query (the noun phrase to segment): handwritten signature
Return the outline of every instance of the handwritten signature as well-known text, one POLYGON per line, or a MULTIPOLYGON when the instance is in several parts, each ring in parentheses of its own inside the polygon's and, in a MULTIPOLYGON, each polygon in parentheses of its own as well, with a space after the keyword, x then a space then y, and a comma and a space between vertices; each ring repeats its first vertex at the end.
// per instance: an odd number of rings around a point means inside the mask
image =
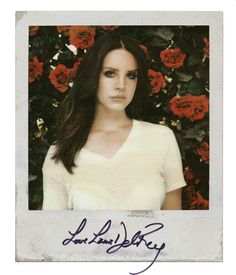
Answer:
POLYGON ((87 218, 84 218, 79 226, 75 232, 68 231, 70 235, 70 237, 63 240, 62 244, 65 246, 71 243, 76 245, 83 244, 90 245, 94 243, 98 244, 109 245, 109 247, 106 251, 107 254, 115 253, 122 248, 125 249, 133 245, 139 247, 141 243, 145 245, 147 249, 155 251, 155 256, 152 262, 146 268, 141 271, 133 273, 129 273, 132 275, 136 275, 142 273, 151 267, 158 257, 160 253, 165 247, 165 243, 162 243, 160 246, 152 241, 144 239, 148 236, 162 229, 165 226, 161 223, 152 223, 145 226, 145 229, 148 229, 148 231, 144 233, 140 230, 133 235, 131 239, 127 239, 127 229, 125 224, 123 221, 119 224, 123 227, 124 233, 123 237, 118 233, 115 239, 106 239, 105 235, 109 230, 112 224, 112 220, 108 220, 98 232, 99 233, 93 233, 94 237, 90 238, 87 237, 83 238, 78 238, 78 235, 82 232, 85 227, 87 222, 87 218), (123 239, 120 241, 118 240, 123 239))

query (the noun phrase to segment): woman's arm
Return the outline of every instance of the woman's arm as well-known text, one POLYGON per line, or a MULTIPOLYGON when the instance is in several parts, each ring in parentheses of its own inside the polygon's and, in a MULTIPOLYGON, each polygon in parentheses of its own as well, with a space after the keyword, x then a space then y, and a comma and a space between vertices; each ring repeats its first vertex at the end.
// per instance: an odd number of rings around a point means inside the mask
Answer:
POLYGON ((53 171, 51 171, 51 175, 48 174, 44 172, 43 175, 43 203, 42 210, 67 210, 68 208, 68 200, 66 187, 60 178, 56 178, 54 174, 53 176, 53 171))
POLYGON ((186 183, 183 174, 182 162, 179 148, 174 134, 171 129, 167 138, 165 139, 169 139, 169 144, 168 149, 164 163, 163 168, 163 175, 165 182, 165 188, 166 196, 162 208, 164 210, 182 210, 182 187, 186 186, 186 183))
POLYGON ((174 190, 167 193, 162 207, 162 210, 181 210, 182 208, 182 188, 181 188, 174 190))
POLYGON ((62 174, 63 174, 64 169, 61 163, 60 162, 56 163, 51 158, 53 155, 55 150, 55 146, 51 146, 48 151, 42 168, 43 176, 43 204, 42 209, 45 210, 67 210, 68 206, 68 196, 66 187, 64 183, 62 174))

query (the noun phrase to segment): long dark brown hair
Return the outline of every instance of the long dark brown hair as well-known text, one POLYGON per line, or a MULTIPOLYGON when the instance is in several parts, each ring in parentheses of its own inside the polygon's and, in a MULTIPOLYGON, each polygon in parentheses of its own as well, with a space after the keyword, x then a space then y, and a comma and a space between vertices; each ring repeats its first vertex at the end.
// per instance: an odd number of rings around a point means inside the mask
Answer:
POLYGON ((126 107, 126 115, 132 119, 142 120, 144 115, 146 103, 146 98, 150 91, 150 85, 147 72, 147 61, 144 51, 139 47, 139 42, 134 39, 115 32, 111 32, 103 35, 97 39, 81 62, 77 72, 75 80, 72 87, 59 108, 57 123, 57 134, 55 143, 56 149, 53 159, 62 161, 62 162, 69 173, 73 174, 72 168, 76 166, 74 163, 75 154, 85 145, 95 116, 96 98, 98 86, 99 76, 102 69, 104 57, 111 51, 120 48, 124 48, 134 56, 138 65, 138 78, 137 85, 134 97, 131 103, 126 107))

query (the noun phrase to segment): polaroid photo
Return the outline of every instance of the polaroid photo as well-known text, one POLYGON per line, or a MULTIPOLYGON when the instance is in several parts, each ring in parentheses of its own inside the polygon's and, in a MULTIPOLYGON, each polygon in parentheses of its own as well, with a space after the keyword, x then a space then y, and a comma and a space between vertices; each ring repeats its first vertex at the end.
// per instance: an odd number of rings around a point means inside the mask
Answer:
POLYGON ((223 237, 222 219, 223 191, 222 172, 222 46, 223 12, 174 12, 120 11, 20 12, 16 14, 16 261, 140 261, 147 262, 142 270, 133 270, 132 274, 142 274, 156 262, 175 261, 223 261, 222 245, 223 237))

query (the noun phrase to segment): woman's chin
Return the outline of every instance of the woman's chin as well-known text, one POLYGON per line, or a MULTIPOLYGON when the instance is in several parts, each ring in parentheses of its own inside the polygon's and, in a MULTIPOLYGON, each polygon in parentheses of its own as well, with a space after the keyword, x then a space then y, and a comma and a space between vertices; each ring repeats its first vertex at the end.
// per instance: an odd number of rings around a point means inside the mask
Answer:
POLYGON ((124 112, 127 106, 125 104, 116 103, 106 106, 104 106, 106 110, 117 112, 124 112))
POLYGON ((126 107, 126 105, 117 105, 119 104, 112 106, 111 105, 109 109, 112 111, 123 112, 125 111, 126 107))

